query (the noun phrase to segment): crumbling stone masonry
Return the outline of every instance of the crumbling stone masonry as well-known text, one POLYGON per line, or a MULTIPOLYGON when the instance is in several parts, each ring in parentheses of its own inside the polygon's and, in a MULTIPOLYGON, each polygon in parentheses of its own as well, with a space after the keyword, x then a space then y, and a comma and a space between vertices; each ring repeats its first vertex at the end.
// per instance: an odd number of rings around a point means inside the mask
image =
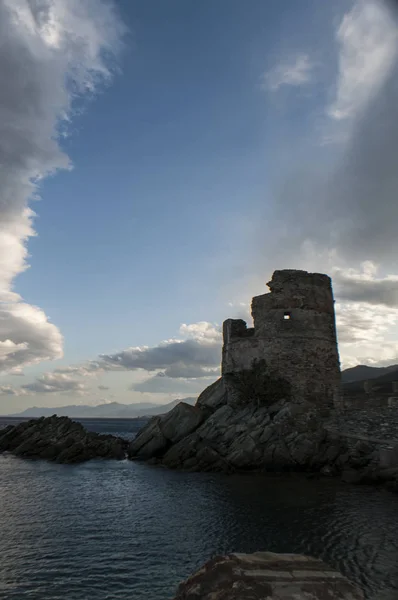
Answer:
MULTIPOLYGON (((222 374, 227 382, 229 375, 249 370, 259 361, 265 361, 269 375, 286 380, 290 384, 291 394, 290 400, 298 403, 309 402, 321 408, 332 408, 339 405, 340 397, 340 367, 337 343, 333 294, 331 280, 327 275, 296 270, 277 270, 268 284, 270 292, 253 298, 252 305, 253 328, 248 328, 244 320, 229 319, 224 322, 223 331, 224 341, 222 359, 222 374)), ((231 401, 233 401, 233 393, 231 389, 231 401)))

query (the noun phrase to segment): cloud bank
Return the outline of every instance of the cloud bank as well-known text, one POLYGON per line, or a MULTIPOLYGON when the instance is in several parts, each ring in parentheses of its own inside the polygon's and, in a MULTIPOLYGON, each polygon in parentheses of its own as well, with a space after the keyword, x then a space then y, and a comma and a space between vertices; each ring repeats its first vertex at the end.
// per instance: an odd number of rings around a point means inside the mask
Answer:
POLYGON ((189 339, 170 340, 153 347, 134 347, 112 354, 107 354, 100 355, 99 360, 100 367, 109 368, 116 367, 130 370, 141 369, 148 371, 164 370, 169 377, 198 377, 209 376, 209 369, 213 369, 220 364, 220 348, 222 337, 220 328, 204 321, 189 325, 183 324, 180 329, 180 335, 189 339))
POLYGON ((134 383, 130 389, 144 393, 183 394, 197 394, 211 381, 215 380, 220 374, 222 335, 220 326, 205 322, 199 322, 191 324, 182 324, 180 328, 180 337, 189 339, 181 339, 165 341, 154 347, 133 347, 111 355, 100 355, 98 364, 100 368, 110 369, 114 367, 118 369, 146 371, 148 374, 157 371, 156 375, 152 376, 145 380, 134 383))
POLYGON ((133 383, 128 389, 145 393, 174 394, 196 394, 219 376, 220 372, 222 335, 220 326, 204 321, 201 322, 181 325, 178 339, 166 340, 153 347, 131 347, 112 354, 103 354, 96 359, 82 364, 55 369, 38 377, 32 382, 18 387, 6 386, 3 393, 0 388, 0 395, 17 395, 53 393, 87 394, 94 389, 109 390, 109 386, 95 383, 95 378, 109 372, 136 372, 148 378, 133 383))
POLYGON ((83 394, 86 390, 86 386, 82 383, 65 374, 53 373, 46 373, 37 378, 35 382, 21 386, 22 390, 29 393, 35 393, 42 394, 63 392, 77 394, 83 394))
POLYGON ((46 360, 56 359, 62 357, 63 339, 58 327, 50 322, 42 310, 23 301, 13 288, 15 277, 28 268, 27 242, 35 233, 33 224, 35 215, 28 203, 37 196, 40 181, 59 169, 70 169, 70 161, 59 145, 61 130, 73 116, 73 101, 78 97, 91 96, 99 86, 111 76, 110 59, 118 49, 123 29, 110 3, 102 0, 1 0, 0 5, 0 76, 2 84, 0 94, 0 372, 7 372, 46 360))

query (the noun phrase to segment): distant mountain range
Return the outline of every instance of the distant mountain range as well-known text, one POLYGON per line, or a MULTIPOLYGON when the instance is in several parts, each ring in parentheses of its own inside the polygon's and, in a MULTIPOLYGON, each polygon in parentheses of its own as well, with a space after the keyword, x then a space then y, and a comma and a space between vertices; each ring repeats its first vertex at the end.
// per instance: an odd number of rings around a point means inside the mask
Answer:
POLYGON ((398 381, 398 364, 385 367, 372 367, 364 365, 358 365, 354 367, 346 369, 342 372, 342 383, 346 384, 378 378, 397 371, 396 378, 398 381))
POLYGON ((8 416, 23 417, 33 417, 49 416, 56 414, 59 416, 65 416, 79 418, 130 418, 152 416, 165 413, 182 401, 192 405, 196 402, 196 398, 192 397, 176 400, 166 404, 159 405, 154 403, 125 404, 114 402, 96 406, 84 405, 71 405, 60 407, 31 407, 19 413, 8 416))
MULTIPOLYGON (((49 416, 54 415, 81 418, 131 418, 151 416, 165 413, 172 409, 181 401, 194 405, 196 401, 196 397, 189 397, 170 402, 162 405, 150 403, 125 404, 114 402, 96 406, 84 405, 71 405, 59 407, 35 407, 29 408, 20 413, 14 414, 8 416, 23 417, 33 417, 49 416)), ((350 390, 363 389, 363 382, 371 379, 378 383, 383 384, 394 381, 398 381, 398 365, 392 365, 385 367, 372 367, 364 365, 360 365, 346 369, 342 371, 342 382, 345 389, 350 390)))
POLYGON ((346 394, 364 394, 364 382, 371 380, 372 382, 372 388, 374 392, 383 393, 393 393, 393 382, 398 381, 398 365, 392 365, 388 367, 379 368, 367 367, 362 365, 349 370, 352 371, 346 377, 345 381, 343 380, 343 389, 346 394))

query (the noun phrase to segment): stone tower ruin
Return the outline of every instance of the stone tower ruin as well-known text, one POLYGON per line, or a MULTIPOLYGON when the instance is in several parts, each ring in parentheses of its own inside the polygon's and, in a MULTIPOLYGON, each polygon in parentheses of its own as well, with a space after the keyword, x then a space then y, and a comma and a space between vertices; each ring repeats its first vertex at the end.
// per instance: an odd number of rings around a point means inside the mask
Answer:
POLYGON ((222 375, 235 374, 252 368, 255 361, 265 361, 267 372, 272 376, 283 379, 288 382, 291 390, 291 400, 298 403, 307 402, 330 408, 337 404, 340 396, 340 365, 337 343, 333 294, 331 280, 327 275, 296 270, 279 270, 274 272, 271 281, 267 284, 271 292, 253 298, 252 305, 253 328, 248 328, 244 320, 227 319, 223 324, 223 336, 222 375))

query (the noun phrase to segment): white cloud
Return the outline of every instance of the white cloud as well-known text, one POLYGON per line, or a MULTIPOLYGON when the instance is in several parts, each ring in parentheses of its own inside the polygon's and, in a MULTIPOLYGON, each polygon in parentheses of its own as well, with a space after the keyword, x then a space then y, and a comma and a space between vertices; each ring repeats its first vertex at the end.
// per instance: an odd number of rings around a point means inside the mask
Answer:
POLYGON ((310 83, 312 80, 313 72, 315 65, 307 54, 302 53, 291 57, 277 65, 263 75, 262 87, 267 90, 272 91, 277 91, 283 86, 287 86, 298 87, 310 83))
POLYGON ((191 324, 182 324, 180 328, 180 335, 189 339, 172 339, 164 341, 154 347, 133 347, 108 355, 100 355, 97 364, 99 369, 110 370, 116 369, 135 370, 140 369, 148 371, 168 370, 173 373, 173 377, 177 377, 177 370, 186 371, 194 370, 199 378, 199 372, 208 377, 208 369, 216 369, 220 363, 220 351, 222 340, 221 330, 219 326, 206 322, 198 322, 191 324))
POLYGON ((105 370, 104 365, 97 361, 88 361, 80 365, 75 365, 54 369, 54 373, 78 376, 81 377, 95 377, 100 373, 105 370))
MULTIPOLYGON (((204 387, 203 380, 215 380, 220 374, 222 334, 220 326, 204 321, 191 324, 181 324, 180 333, 186 339, 170 339, 152 347, 133 347, 108 355, 100 355, 98 359, 75 365, 59 368, 43 374, 33 382, 14 389, 23 393, 57 393, 61 392, 80 393, 88 392, 87 381, 107 372, 118 371, 135 371, 145 376, 156 371, 160 372, 156 377, 164 377, 163 388, 168 388, 161 391, 159 382, 148 383, 148 387, 156 388, 158 393, 182 393, 186 390, 197 391, 204 387), (86 379, 85 384, 80 380, 86 379)), ((143 392, 150 391, 145 389, 147 381, 153 381, 151 377, 134 383, 143 389, 134 386, 134 390, 143 392)), ((109 390, 107 385, 96 385, 98 390, 109 390)), ((7 351, 13 351, 13 345, 7 344, 7 351)))
POLYGON ((61 357, 62 351, 63 337, 56 326, 48 322, 45 313, 37 307, 27 304, 21 301, 0 304, 0 372, 13 372, 22 365, 29 365, 61 357))
POLYGON ((336 304, 336 320, 340 352, 344 368, 360 363, 380 366, 398 361, 398 276, 391 275, 381 278, 377 278, 378 269, 376 265, 370 261, 366 261, 361 266, 360 270, 352 269, 334 269, 335 295, 338 300, 336 304))
POLYGON ((329 116, 336 120, 340 120, 355 116, 377 94, 393 66, 397 56, 398 44, 398 37, 396 24, 387 8, 382 3, 375 0, 357 0, 352 9, 343 18, 336 34, 336 38, 339 46, 339 71, 335 98, 328 110, 329 116))
POLYGON ((70 161, 57 142, 62 127, 73 115, 72 101, 78 95, 92 94, 99 82, 109 78, 110 70, 103 54, 111 55, 118 45, 122 28, 112 9, 113 4, 102 0, 3 0, 0 4, 0 34, 2 45, 0 60, 0 75, 2 86, 0 103, 0 372, 43 361, 62 357, 62 337, 57 327, 50 323, 42 310, 23 301, 13 288, 13 279, 27 268, 27 242, 35 233, 33 226, 34 213, 27 203, 36 196, 40 181, 57 170, 70 168, 70 161))
POLYGON ((0 386, 0 396, 18 396, 25 395, 26 392, 20 388, 15 388, 12 386, 7 385, 4 385, 0 386))
POLYGON ((222 342, 222 331, 221 326, 216 325, 212 323, 205 321, 195 323, 191 324, 182 324, 180 327, 180 332, 181 336, 190 338, 200 342, 207 343, 214 343, 218 344, 222 342))
POLYGON ((203 343, 194 339, 182 341, 173 341, 160 344, 154 347, 133 347, 116 353, 111 355, 100 355, 101 362, 111 367, 121 368, 129 370, 141 369, 151 371, 168 368, 177 365, 208 367, 214 367, 218 365, 220 361, 220 346, 213 343, 203 343))
POLYGON ((398 309, 398 275, 388 275, 382 278, 377 278, 377 266, 369 260, 362 264, 362 272, 352 268, 346 269, 338 268, 334 269, 333 278, 338 295, 342 301, 361 302, 373 305, 381 305, 398 309))
POLYGON ((372 344, 372 352, 375 361, 380 346, 385 340, 386 333, 397 324, 398 318, 398 310, 394 309, 390 309, 384 306, 374 306, 359 302, 354 302, 349 304, 336 303, 337 324, 339 340, 342 344, 356 344, 356 350, 359 350, 359 345, 363 343, 365 345, 372 344))
MULTIPOLYGON (((164 370, 164 375, 170 378, 175 378, 196 379, 206 377, 218 377, 220 373, 220 366, 212 367, 204 367, 193 365, 186 365, 183 363, 177 363, 172 365, 164 370)), ((221 353, 221 346, 220 351, 221 353)))
POLYGON ((31 393, 37 393, 41 394, 46 393, 58 393, 63 392, 77 394, 84 394, 87 390, 85 385, 69 376, 64 374, 54 373, 46 373, 39 377, 32 383, 21 386, 21 390, 31 393))

